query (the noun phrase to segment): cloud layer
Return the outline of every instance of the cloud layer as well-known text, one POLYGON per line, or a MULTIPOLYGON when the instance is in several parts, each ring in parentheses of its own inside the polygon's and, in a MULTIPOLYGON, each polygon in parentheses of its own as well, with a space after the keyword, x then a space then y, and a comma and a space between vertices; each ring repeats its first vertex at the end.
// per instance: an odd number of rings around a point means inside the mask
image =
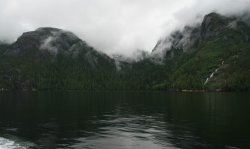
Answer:
POLYGON ((109 54, 116 53, 120 53, 128 55, 132 54, 134 50, 141 49, 151 51, 160 37, 169 33, 175 29, 194 22, 200 21, 205 14, 214 11, 224 14, 237 14, 247 10, 250 8, 250 0, 52 0, 0 0, 0 40, 13 41, 24 32, 27 31, 33 30, 39 27, 56 27, 72 31, 97 49, 109 54))

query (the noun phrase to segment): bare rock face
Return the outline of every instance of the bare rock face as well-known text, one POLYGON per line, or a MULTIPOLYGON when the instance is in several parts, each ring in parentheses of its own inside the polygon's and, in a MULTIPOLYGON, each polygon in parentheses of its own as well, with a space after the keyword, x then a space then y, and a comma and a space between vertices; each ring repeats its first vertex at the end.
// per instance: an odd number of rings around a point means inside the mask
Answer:
POLYGON ((227 29, 227 28, 231 22, 232 22, 237 19, 235 18, 234 18, 222 16, 216 13, 211 13, 205 16, 201 25, 201 36, 202 40, 207 40, 207 39, 219 34, 227 29))

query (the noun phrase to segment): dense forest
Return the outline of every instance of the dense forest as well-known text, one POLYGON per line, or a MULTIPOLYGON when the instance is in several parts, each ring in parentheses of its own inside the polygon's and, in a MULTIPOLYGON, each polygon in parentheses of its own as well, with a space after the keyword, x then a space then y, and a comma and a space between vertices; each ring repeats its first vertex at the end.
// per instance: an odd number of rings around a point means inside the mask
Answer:
POLYGON ((152 53, 139 61, 130 62, 114 59, 101 52, 96 50, 70 32, 65 31, 53 28, 40 28, 34 31, 25 33, 17 39, 16 43, 10 44, 6 44, 0 43, 0 90, 35 90, 56 89, 79 90, 169 90, 173 91, 190 90, 237 91, 246 91, 250 89, 250 26, 247 19, 243 19, 243 17, 228 17, 222 16, 216 13, 212 13, 205 16, 202 22, 191 27, 186 26, 183 30, 174 32, 169 36, 159 41, 153 50, 152 53), (171 43, 170 47, 164 46, 169 44, 171 43), (119 62, 119 69, 116 67, 119 62))

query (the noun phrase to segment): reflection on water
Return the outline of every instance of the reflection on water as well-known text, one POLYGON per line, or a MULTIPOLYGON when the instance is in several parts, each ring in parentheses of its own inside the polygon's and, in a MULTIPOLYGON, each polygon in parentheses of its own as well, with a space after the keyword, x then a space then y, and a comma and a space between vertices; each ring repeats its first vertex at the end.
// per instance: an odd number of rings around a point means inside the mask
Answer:
MULTIPOLYGON (((113 93, 109 92, 54 92, 12 93, 6 92, 0 94, 0 137, 8 138, 8 136, 14 136, 33 143, 33 148, 69 148, 110 149, 143 149, 182 148, 186 149, 199 148, 250 148, 250 118, 248 115, 250 112, 250 94, 244 93, 175 93, 153 92, 117 92, 113 93)), ((0 140, 0 149, 3 146, 0 140)))

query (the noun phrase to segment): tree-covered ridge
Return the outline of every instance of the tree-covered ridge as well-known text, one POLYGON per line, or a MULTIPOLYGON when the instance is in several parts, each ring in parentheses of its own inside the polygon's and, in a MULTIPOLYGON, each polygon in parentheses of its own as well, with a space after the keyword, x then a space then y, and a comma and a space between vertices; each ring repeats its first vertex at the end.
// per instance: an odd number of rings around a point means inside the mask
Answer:
POLYGON ((25 33, 14 43, 10 45, 0 44, 0 89, 40 89, 62 89, 85 90, 234 90, 249 90, 250 86, 250 28, 249 23, 240 17, 227 17, 212 13, 205 16, 201 24, 191 27, 186 27, 181 31, 177 31, 164 39, 159 41, 150 55, 143 55, 144 59, 137 61, 121 61, 112 58, 96 50, 70 32, 53 28, 40 28, 34 31, 25 33))
POLYGON ((62 30, 51 28, 41 28, 36 31, 25 33, 14 43, 7 48, 2 56, 0 66, 0 88, 5 89, 100 89, 105 88, 106 84, 102 80, 106 81, 111 78, 108 76, 115 72, 115 66, 113 60, 106 55, 97 51, 71 33, 62 30))
POLYGON ((215 13, 212 13, 204 17, 202 24, 192 29, 190 34, 187 39, 189 49, 185 49, 180 43, 178 46, 174 45, 168 52, 165 60, 165 65, 169 65, 169 61, 174 61, 177 63, 177 67, 172 70, 170 78, 166 79, 167 84, 165 86, 166 88, 183 90, 184 89, 200 90, 204 89, 209 90, 249 90, 250 84, 250 58, 250 43, 249 39, 250 35, 250 28, 246 23, 238 18, 228 18, 215 13), (176 56, 170 60, 167 58, 169 55, 168 53, 177 52, 183 54, 171 54, 176 56))

